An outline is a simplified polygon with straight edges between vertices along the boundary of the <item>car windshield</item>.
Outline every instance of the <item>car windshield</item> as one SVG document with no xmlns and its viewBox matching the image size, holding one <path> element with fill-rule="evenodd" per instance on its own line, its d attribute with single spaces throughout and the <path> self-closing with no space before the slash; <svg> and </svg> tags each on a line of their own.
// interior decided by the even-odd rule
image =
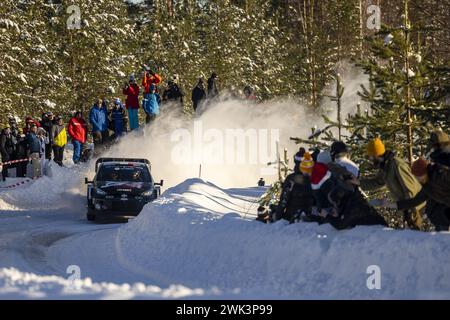
<svg viewBox="0 0 450 320">
<path fill-rule="evenodd" d="M 147 167 L 143 166 L 127 166 L 116 165 L 112 166 L 101 166 L 98 172 L 97 177 L 97 181 L 115 181 L 138 182 L 150 182 L 152 181 Z"/>
</svg>

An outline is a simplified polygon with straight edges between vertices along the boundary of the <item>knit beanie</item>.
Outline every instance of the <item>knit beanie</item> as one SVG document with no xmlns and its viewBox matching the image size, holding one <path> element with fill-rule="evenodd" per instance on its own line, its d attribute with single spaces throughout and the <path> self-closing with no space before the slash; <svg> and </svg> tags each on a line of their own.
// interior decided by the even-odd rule
<svg viewBox="0 0 450 320">
<path fill-rule="evenodd" d="M 309 152 L 305 152 L 303 159 L 300 164 L 300 170 L 302 173 L 311 175 L 313 169 L 314 163 L 312 159 L 311 155 Z"/>
<path fill-rule="evenodd" d="M 420 158 L 413 162 L 411 170 L 413 174 L 417 177 L 425 176 L 427 173 L 429 163 L 426 159 L 422 158 Z"/>
<path fill-rule="evenodd" d="M 378 138 L 376 138 L 374 139 L 368 143 L 367 148 L 367 152 L 368 156 L 372 156 L 379 157 L 385 154 L 386 150 L 385 151 L 385 147 L 381 140 Z"/>
<path fill-rule="evenodd" d="M 318 154 L 317 158 L 317 162 L 325 164 L 332 162 L 332 160 L 331 155 L 329 151 L 322 151 Z"/>
</svg>

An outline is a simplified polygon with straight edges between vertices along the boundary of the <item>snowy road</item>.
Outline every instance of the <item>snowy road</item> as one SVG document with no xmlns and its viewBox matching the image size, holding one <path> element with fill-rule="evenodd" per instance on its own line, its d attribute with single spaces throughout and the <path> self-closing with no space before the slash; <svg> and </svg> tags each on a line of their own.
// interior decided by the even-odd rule
<svg viewBox="0 0 450 320">
<path fill-rule="evenodd" d="M 159 200 L 146 206 L 140 216 L 125 224 L 96 224 L 87 222 L 84 217 L 84 191 L 81 180 L 85 173 L 65 168 L 56 168 L 53 178 L 45 177 L 13 190 L 0 191 L 0 298 L 126 299 L 167 298 L 221 298 L 255 299 L 274 298 L 305 299 L 322 298 L 327 299 L 450 298 L 450 275 L 447 270 L 450 263 L 450 234 L 392 230 L 380 227 L 359 227 L 352 230 L 336 231 L 331 226 L 312 223 L 287 224 L 283 221 L 268 226 L 253 220 L 257 205 L 254 200 L 264 191 L 260 188 L 224 189 L 199 179 L 189 179 L 167 190 Z M 381 270 L 381 290 L 371 290 L 367 287 L 368 267 L 376 265 Z M 67 273 L 68 266 L 75 266 L 80 272 L 80 280 L 73 280 L 74 273 Z"/>
</svg>

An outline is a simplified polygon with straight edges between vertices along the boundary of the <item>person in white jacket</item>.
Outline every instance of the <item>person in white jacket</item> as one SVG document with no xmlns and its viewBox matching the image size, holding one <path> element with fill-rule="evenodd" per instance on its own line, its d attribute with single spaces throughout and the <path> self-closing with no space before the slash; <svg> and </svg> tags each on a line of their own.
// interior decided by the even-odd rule
<svg viewBox="0 0 450 320">
<path fill-rule="evenodd" d="M 359 173 L 360 173 L 358 165 L 348 158 L 348 150 L 346 144 L 340 141 L 335 141 L 331 146 L 330 153 L 333 161 L 337 164 L 343 167 L 357 178 L 359 177 Z"/>
</svg>

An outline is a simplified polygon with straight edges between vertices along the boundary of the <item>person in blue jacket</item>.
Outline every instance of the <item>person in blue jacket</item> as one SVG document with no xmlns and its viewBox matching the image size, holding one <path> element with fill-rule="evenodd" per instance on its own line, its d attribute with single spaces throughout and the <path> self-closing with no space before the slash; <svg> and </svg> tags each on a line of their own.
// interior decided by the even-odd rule
<svg viewBox="0 0 450 320">
<path fill-rule="evenodd" d="M 159 113 L 159 105 L 158 101 L 160 96 L 156 94 L 156 85 L 152 84 L 149 89 L 149 93 L 146 97 L 147 101 L 144 105 L 144 110 L 146 114 L 146 123 L 150 123 L 154 121 L 156 117 Z"/>
<path fill-rule="evenodd" d="M 28 175 L 33 178 L 37 178 L 42 175 L 41 164 L 42 148 L 41 141 L 37 135 L 38 128 L 35 124 L 31 124 L 30 130 L 26 137 L 27 145 L 27 152 L 28 156 L 31 160 L 32 170 Z"/>
<path fill-rule="evenodd" d="M 103 99 L 98 99 L 91 109 L 89 115 L 89 120 L 92 126 L 92 134 L 94 142 L 94 146 L 97 147 L 105 143 L 109 140 L 108 119 L 108 112 L 107 105 L 106 101 L 102 100 Z"/>
<path fill-rule="evenodd" d="M 113 108 L 110 115 L 113 128 L 114 134 L 116 138 L 122 136 L 123 134 L 126 130 L 126 114 L 125 109 L 119 98 L 115 98 Z"/>
</svg>

